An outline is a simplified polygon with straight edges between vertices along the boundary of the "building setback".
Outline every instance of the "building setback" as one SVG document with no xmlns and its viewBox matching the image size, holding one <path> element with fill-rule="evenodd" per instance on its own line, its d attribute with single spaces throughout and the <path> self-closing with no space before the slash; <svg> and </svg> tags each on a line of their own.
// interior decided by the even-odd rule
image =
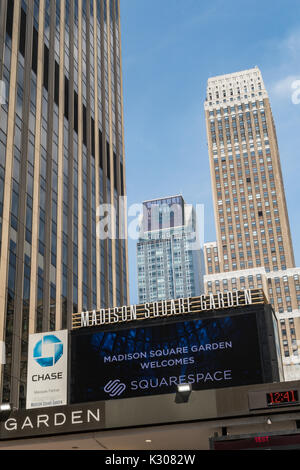
<svg viewBox="0 0 300 470">
<path fill-rule="evenodd" d="M 275 126 L 269 99 L 260 70 L 256 67 L 241 72 L 210 78 L 208 82 L 205 109 L 217 237 L 217 242 L 205 243 L 204 252 L 206 269 L 205 286 L 206 293 L 249 288 L 263 288 L 277 314 L 286 378 L 299 377 L 299 367 L 300 363 L 297 339 L 300 335 L 300 286 L 299 282 L 300 270 L 295 267 L 295 263 Z"/>
<path fill-rule="evenodd" d="M 1 243 L 0 266 L 0 338 L 6 345 L 6 364 L 1 367 L 0 401 L 11 401 L 17 408 L 25 405 L 28 335 L 37 332 L 70 328 L 72 312 L 128 304 L 127 259 L 126 240 L 102 240 L 97 237 L 96 208 L 103 203 L 118 205 L 119 196 L 125 195 L 122 76 L 121 67 L 120 9 L 119 0 L 1 0 L 0 5 L 0 79 L 4 81 L 7 94 L 5 103 L 0 110 L 0 239 Z M 124 219 L 123 214 L 118 213 L 117 226 Z"/>
</svg>

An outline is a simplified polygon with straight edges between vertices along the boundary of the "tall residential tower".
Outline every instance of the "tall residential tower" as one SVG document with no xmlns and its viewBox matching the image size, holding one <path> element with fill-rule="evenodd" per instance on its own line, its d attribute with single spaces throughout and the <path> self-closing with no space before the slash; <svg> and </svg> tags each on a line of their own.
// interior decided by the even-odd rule
<svg viewBox="0 0 300 470">
<path fill-rule="evenodd" d="M 277 314 L 280 325 L 282 350 L 285 364 L 287 377 L 292 377 L 297 367 L 300 363 L 298 352 L 298 338 L 300 338 L 300 286 L 299 282 L 300 270 L 295 267 L 294 255 L 285 195 L 275 126 L 269 99 L 260 70 L 256 67 L 246 71 L 210 78 L 208 82 L 205 108 L 217 237 L 217 242 L 206 244 L 205 249 L 206 270 L 205 285 L 207 292 L 214 292 L 241 289 L 245 287 L 263 287 Z"/>
<path fill-rule="evenodd" d="M 194 297 L 203 293 L 203 275 L 201 242 L 199 234 L 195 209 L 190 205 L 185 205 L 184 198 L 180 195 L 143 202 L 143 209 L 142 231 L 137 246 L 138 287 L 139 303 L 143 303 L 176 298 Z"/>
<path fill-rule="evenodd" d="M 70 328 L 72 312 L 128 303 L 127 262 L 126 240 L 107 240 L 97 237 L 97 208 L 103 203 L 118 204 L 118 198 L 125 194 L 124 155 L 119 0 L 0 0 L 0 80 L 4 81 L 7 94 L 5 105 L 0 109 L 0 323 L 0 338 L 6 345 L 6 363 L 1 369 L 0 401 L 11 401 L 16 407 L 25 405 L 28 337 L 30 333 Z M 125 218 L 117 217 L 117 224 Z"/>
</svg>

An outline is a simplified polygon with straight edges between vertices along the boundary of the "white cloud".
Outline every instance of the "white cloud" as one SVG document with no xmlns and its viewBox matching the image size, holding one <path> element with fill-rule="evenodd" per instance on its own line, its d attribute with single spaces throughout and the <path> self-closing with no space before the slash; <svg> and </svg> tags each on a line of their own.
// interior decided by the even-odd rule
<svg viewBox="0 0 300 470">
<path fill-rule="evenodd" d="M 298 75 L 290 75 L 283 78 L 279 80 L 271 85 L 271 90 L 272 94 L 281 99 L 286 99 L 288 98 L 292 100 L 292 96 L 294 92 L 295 88 L 294 88 L 293 84 L 299 80 L 300 80 L 300 74 Z"/>
<path fill-rule="evenodd" d="M 295 89 L 298 88 L 297 83 L 300 79 L 300 63 L 299 59 L 300 55 L 300 30 L 294 30 L 282 41 L 275 47 L 278 52 L 276 67 L 276 76 L 277 80 L 271 81 L 270 88 L 271 93 L 275 99 L 283 100 L 289 100 L 290 103 L 294 102 L 293 97 L 295 94 Z"/>
<path fill-rule="evenodd" d="M 300 31 L 296 30 L 291 33 L 286 39 L 283 43 L 282 46 L 283 52 L 285 52 L 288 54 L 288 58 L 291 59 L 296 60 L 298 64 L 299 62 L 300 46 Z"/>
</svg>

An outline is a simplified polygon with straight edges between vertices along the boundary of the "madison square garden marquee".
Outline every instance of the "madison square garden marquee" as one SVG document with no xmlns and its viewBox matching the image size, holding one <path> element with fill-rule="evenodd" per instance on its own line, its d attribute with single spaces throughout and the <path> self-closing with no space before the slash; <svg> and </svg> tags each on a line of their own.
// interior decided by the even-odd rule
<svg viewBox="0 0 300 470">
<path fill-rule="evenodd" d="M 151 303 L 77 313 L 73 315 L 72 331 L 61 331 L 31 335 L 29 345 L 27 391 L 27 409 L 33 409 L 90 403 L 127 398 L 176 393 L 178 384 L 191 384 L 193 391 L 273 382 L 279 380 L 280 357 L 274 313 L 267 303 L 262 290 L 257 289 Z"/>
</svg>

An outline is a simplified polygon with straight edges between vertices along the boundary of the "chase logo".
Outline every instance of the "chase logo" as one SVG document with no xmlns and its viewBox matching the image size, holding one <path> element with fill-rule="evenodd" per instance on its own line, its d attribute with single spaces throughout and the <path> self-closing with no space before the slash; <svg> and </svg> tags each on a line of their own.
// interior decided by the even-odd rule
<svg viewBox="0 0 300 470">
<path fill-rule="evenodd" d="M 116 380 L 112 380 L 108 382 L 104 388 L 104 390 L 107 394 L 108 393 L 111 398 L 118 396 L 120 396 L 126 389 L 126 385 L 119 380 L 117 378 Z"/>
<path fill-rule="evenodd" d="M 33 352 L 33 356 L 36 362 L 42 367 L 50 367 L 56 364 L 63 355 L 63 342 L 54 335 L 45 335 L 35 346 Z"/>
</svg>

